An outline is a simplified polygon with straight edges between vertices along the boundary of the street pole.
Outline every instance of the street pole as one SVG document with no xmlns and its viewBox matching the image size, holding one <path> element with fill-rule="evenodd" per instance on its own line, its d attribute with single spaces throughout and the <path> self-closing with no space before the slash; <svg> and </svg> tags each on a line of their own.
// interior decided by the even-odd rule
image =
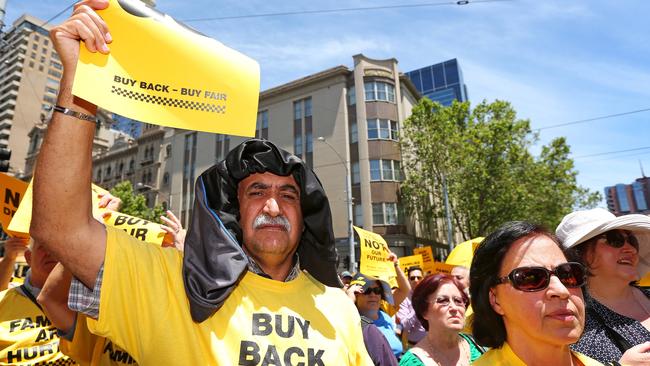
<svg viewBox="0 0 650 366">
<path fill-rule="evenodd" d="M 351 179 L 350 170 L 346 161 L 341 156 L 325 138 L 321 136 L 316 139 L 326 144 L 337 156 L 345 169 L 346 189 L 346 197 L 348 212 L 348 235 L 349 249 L 350 253 L 349 258 L 348 270 L 352 273 L 356 273 L 355 263 L 356 265 L 355 254 L 354 232 L 352 216 L 353 214 L 353 204 L 351 188 Z"/>
<path fill-rule="evenodd" d="M 445 210 L 447 225 L 447 231 L 448 251 L 448 255 L 453 250 L 452 231 L 453 233 L 450 208 L 448 194 L 448 189 L 446 179 L 446 177 L 443 173 L 442 178 L 443 190 Z"/>
</svg>

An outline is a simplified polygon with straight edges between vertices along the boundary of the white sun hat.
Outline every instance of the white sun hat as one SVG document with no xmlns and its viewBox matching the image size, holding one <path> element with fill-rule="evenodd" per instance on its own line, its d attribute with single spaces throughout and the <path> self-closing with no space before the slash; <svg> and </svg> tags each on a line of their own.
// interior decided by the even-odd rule
<svg viewBox="0 0 650 366">
<path fill-rule="evenodd" d="M 618 229 L 632 231 L 639 242 L 639 261 L 638 268 L 639 274 L 643 277 L 650 269 L 650 217 L 639 214 L 631 214 L 617 217 L 607 210 L 600 208 L 595 209 L 576 211 L 566 215 L 556 229 L 556 234 L 565 249 L 571 248 L 607 231 Z"/>
</svg>

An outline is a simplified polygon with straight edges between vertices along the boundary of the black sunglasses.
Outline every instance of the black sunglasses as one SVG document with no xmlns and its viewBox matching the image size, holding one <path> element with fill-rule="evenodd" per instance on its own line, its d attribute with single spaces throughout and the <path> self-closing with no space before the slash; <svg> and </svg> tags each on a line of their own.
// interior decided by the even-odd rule
<svg viewBox="0 0 650 366">
<path fill-rule="evenodd" d="M 547 288 L 550 282 L 550 278 L 552 274 L 556 275 L 562 284 L 568 288 L 573 288 L 582 287 L 586 282 L 586 272 L 585 268 L 582 264 L 575 262 L 568 262 L 558 265 L 554 270 L 549 270 L 544 267 L 522 267 L 513 269 L 508 276 L 497 279 L 497 284 L 502 284 L 510 282 L 515 289 L 526 292 L 534 292 L 543 290 Z"/>
<path fill-rule="evenodd" d="M 638 251 L 639 247 L 639 243 L 637 238 L 630 231 L 612 230 L 600 235 L 595 237 L 596 240 L 605 239 L 606 244 L 614 248 L 620 248 L 624 246 L 626 241 L 633 247 Z"/>
<path fill-rule="evenodd" d="M 373 293 L 377 295 L 382 295 L 383 291 L 381 287 L 376 287 L 372 288 L 369 288 L 365 289 L 362 293 L 366 295 Z"/>
</svg>

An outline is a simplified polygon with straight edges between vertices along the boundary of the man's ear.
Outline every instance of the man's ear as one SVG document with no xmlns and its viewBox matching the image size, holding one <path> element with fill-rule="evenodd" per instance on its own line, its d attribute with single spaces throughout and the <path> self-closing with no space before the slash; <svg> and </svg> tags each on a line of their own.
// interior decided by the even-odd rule
<svg viewBox="0 0 650 366">
<path fill-rule="evenodd" d="M 31 268 L 31 256 L 32 254 L 31 250 L 27 249 L 24 253 L 24 254 L 25 259 L 27 263 Z"/>
<path fill-rule="evenodd" d="M 489 298 L 490 304 L 495 312 L 500 315 L 504 316 L 504 312 L 499 303 L 495 293 L 493 289 L 489 289 Z"/>
</svg>

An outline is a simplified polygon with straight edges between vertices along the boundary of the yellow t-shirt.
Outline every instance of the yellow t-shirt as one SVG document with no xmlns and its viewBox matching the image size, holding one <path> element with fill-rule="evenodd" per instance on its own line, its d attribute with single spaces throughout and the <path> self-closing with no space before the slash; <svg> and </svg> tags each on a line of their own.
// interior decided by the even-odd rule
<svg viewBox="0 0 650 366">
<path fill-rule="evenodd" d="M 475 366 L 490 366 L 494 365 L 509 366 L 526 366 L 526 364 L 516 355 L 506 341 L 501 348 L 495 348 L 491 349 L 471 364 Z M 580 353 L 572 351 L 573 355 L 581 361 L 584 366 L 598 366 L 603 364 L 586 356 Z"/>
<path fill-rule="evenodd" d="M 95 335 L 90 332 L 88 328 L 85 315 L 79 313 L 72 341 L 61 339 L 60 348 L 63 353 L 72 358 L 82 366 L 112 366 L 137 365 L 134 359 L 125 351 L 106 338 Z"/>
<path fill-rule="evenodd" d="M 32 365 L 37 364 L 60 365 L 75 365 L 74 361 L 60 352 L 57 331 L 50 321 L 32 301 L 21 293 L 19 288 L 11 288 L 11 289 L 0 292 L 0 365 Z"/>
<path fill-rule="evenodd" d="M 182 279 L 182 254 L 178 251 L 141 243 L 120 230 L 107 227 L 107 244 L 98 320 L 88 319 L 88 326 L 92 332 L 109 339 L 123 347 L 140 365 L 259 365 L 263 364 L 346 365 L 373 365 L 364 347 L 358 311 L 340 289 L 326 287 L 305 273 L 300 273 L 296 279 L 288 282 L 275 281 L 248 272 L 218 311 L 203 323 L 194 323 L 191 317 Z"/>
</svg>

